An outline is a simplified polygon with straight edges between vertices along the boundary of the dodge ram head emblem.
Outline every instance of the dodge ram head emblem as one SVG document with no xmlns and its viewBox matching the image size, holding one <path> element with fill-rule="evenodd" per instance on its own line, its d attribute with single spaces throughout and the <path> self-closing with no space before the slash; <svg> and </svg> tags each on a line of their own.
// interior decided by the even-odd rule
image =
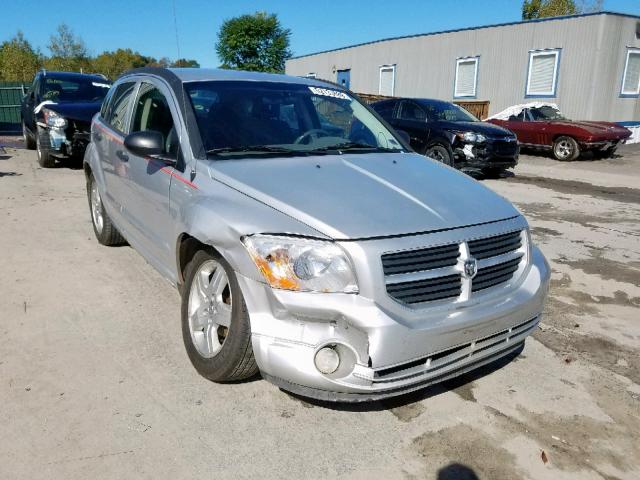
<svg viewBox="0 0 640 480">
<path fill-rule="evenodd" d="M 477 272 L 477 260 L 474 258 L 470 258 L 464 261 L 464 273 L 467 278 L 472 279 L 476 276 Z"/>
</svg>

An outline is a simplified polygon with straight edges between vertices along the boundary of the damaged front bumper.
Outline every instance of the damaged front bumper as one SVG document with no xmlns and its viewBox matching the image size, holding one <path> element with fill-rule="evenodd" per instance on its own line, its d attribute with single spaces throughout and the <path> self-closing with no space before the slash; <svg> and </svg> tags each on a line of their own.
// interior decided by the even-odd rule
<svg viewBox="0 0 640 480">
<path fill-rule="evenodd" d="M 517 287 L 508 294 L 494 296 L 485 301 L 464 307 L 453 308 L 444 314 L 441 310 L 424 308 L 422 320 L 415 323 L 361 295 L 294 292 L 272 289 L 263 283 L 237 275 L 251 317 L 252 343 L 256 361 L 264 378 L 284 389 L 304 396 L 330 401 L 358 402 L 375 400 L 407 393 L 461 374 L 518 351 L 539 322 L 549 283 L 549 266 L 538 249 L 533 247 L 531 263 Z M 346 366 L 327 376 L 319 372 L 313 361 L 318 350 L 329 345 L 340 345 Z"/>
<path fill-rule="evenodd" d="M 66 127 L 62 128 L 47 126 L 39 122 L 39 126 L 43 128 L 47 135 L 49 140 L 49 152 L 56 157 L 61 158 L 82 157 L 90 140 L 90 125 L 71 121 Z"/>
<path fill-rule="evenodd" d="M 454 146 L 454 153 L 456 165 L 460 168 L 466 168 L 482 170 L 489 168 L 501 168 L 503 169 L 515 167 L 518 163 L 519 151 L 519 147 L 515 138 L 513 140 L 497 139 L 488 138 L 486 142 L 478 143 L 464 143 L 460 141 Z"/>
</svg>

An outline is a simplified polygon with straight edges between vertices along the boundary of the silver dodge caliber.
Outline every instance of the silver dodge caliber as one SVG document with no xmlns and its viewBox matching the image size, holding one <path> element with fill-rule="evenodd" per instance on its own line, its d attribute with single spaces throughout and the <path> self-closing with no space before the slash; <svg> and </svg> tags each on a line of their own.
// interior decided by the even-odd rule
<svg viewBox="0 0 640 480">
<path fill-rule="evenodd" d="M 540 320 L 549 280 L 549 267 L 540 251 L 532 244 L 526 220 L 509 202 L 460 172 L 411 152 L 406 141 L 351 93 L 329 83 L 286 76 L 221 70 L 146 68 L 128 72 L 114 84 L 93 122 L 84 164 L 91 216 L 98 241 L 106 246 L 128 242 L 182 293 L 182 335 L 190 361 L 201 375 L 214 381 L 242 380 L 257 373 L 283 389 L 308 397 L 334 401 L 366 401 L 402 394 L 458 375 L 508 355 L 516 355 Z"/>
</svg>

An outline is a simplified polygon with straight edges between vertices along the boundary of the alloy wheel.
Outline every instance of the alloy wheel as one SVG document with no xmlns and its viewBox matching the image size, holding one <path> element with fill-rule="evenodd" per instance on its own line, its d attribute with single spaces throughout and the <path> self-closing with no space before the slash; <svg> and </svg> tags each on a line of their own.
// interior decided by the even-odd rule
<svg viewBox="0 0 640 480">
<path fill-rule="evenodd" d="M 98 234 L 101 234 L 104 226 L 104 220 L 102 210 L 102 204 L 100 194 L 97 185 L 94 180 L 91 185 L 91 210 L 93 222 Z"/>
<path fill-rule="evenodd" d="M 565 140 L 562 140 L 556 143 L 555 152 L 558 157 L 563 159 L 571 156 L 573 148 L 569 141 Z"/>
<path fill-rule="evenodd" d="M 211 358 L 217 355 L 222 348 L 228 333 L 232 312 L 232 296 L 228 277 L 222 265 L 215 260 L 208 260 L 199 267 L 193 279 L 189 293 L 188 308 L 188 316 L 189 328 L 192 342 L 198 353 L 204 358 Z"/>
</svg>

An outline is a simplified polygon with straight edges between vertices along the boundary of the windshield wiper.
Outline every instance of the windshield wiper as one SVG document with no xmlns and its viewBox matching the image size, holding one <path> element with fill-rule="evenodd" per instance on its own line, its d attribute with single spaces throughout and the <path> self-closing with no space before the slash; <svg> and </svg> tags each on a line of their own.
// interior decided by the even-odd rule
<svg viewBox="0 0 640 480">
<path fill-rule="evenodd" d="M 212 155 L 240 153 L 276 153 L 287 154 L 296 153 L 294 154 L 305 153 L 299 151 L 281 147 L 266 145 L 251 145 L 253 146 L 230 147 L 223 147 L 206 150 L 207 155 Z"/>
<path fill-rule="evenodd" d="M 324 152 L 330 150 L 348 151 L 349 150 L 363 150 L 386 151 L 392 152 L 395 151 L 399 151 L 399 149 L 391 149 L 374 146 L 368 144 L 357 142 L 345 142 L 333 145 L 324 147 L 320 147 L 309 151 L 314 152 Z"/>
</svg>

